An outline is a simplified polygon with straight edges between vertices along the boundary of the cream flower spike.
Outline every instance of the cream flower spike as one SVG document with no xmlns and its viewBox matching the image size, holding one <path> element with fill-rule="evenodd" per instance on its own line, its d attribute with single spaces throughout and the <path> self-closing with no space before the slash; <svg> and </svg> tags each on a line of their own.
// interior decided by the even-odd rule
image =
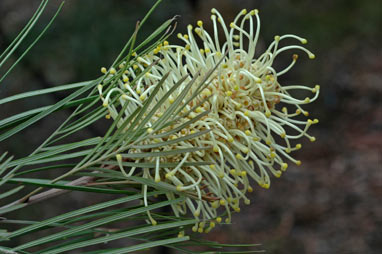
<svg viewBox="0 0 382 254">
<path fill-rule="evenodd" d="M 146 143 L 160 142 L 209 129 L 208 134 L 196 138 L 165 146 L 163 151 L 194 147 L 213 147 L 208 150 L 176 156 L 137 159 L 136 162 L 152 162 L 157 164 L 165 162 L 175 162 L 179 165 L 174 168 L 164 168 L 144 169 L 143 176 L 158 182 L 162 181 L 175 186 L 178 192 L 187 191 L 195 193 L 196 198 L 189 197 L 182 206 L 172 206 L 174 213 L 178 216 L 190 210 L 201 222 L 192 227 L 194 231 L 209 232 L 214 226 L 216 222 L 206 223 L 207 220 L 222 222 L 221 214 L 226 216 L 225 223 L 231 222 L 231 212 L 239 212 L 241 203 L 249 204 L 250 202 L 245 193 L 254 191 L 250 184 L 254 180 L 259 186 L 269 189 L 271 176 L 279 178 L 288 167 L 288 160 L 300 166 L 301 161 L 292 157 L 290 153 L 301 148 L 301 144 L 292 145 L 293 140 L 306 137 L 312 142 L 316 139 L 307 133 L 311 125 L 318 123 L 317 119 L 300 120 L 299 114 L 310 115 L 301 107 L 316 100 L 319 94 L 319 85 L 312 88 L 300 85 L 282 86 L 279 82 L 279 77 L 291 69 L 296 63 L 298 55 L 293 54 L 291 63 L 283 70 L 275 70 L 272 66 L 275 58 L 286 50 L 299 50 L 307 54 L 311 60 L 315 55 L 301 45 L 279 46 L 285 38 L 295 39 L 298 43 L 307 44 L 306 39 L 290 34 L 276 37 L 262 55 L 255 51 L 261 29 L 258 10 L 247 11 L 243 10 L 235 17 L 234 21 L 226 25 L 222 16 L 216 9 L 212 9 L 212 35 L 205 30 L 202 21 L 198 21 L 195 28 L 189 24 L 186 34 L 178 34 L 178 38 L 183 41 L 184 46 L 171 45 L 166 41 L 147 54 L 137 58 L 137 63 L 125 73 L 119 82 L 119 86 L 110 90 L 107 94 L 103 93 L 102 86 L 98 88 L 103 104 L 109 111 L 108 117 L 116 118 L 118 114 L 117 107 L 112 104 L 111 93 L 119 93 L 119 101 L 122 105 L 127 101 L 133 102 L 126 110 L 126 117 L 138 107 L 142 107 L 142 102 L 163 76 L 170 71 L 157 100 L 184 76 L 190 76 L 201 70 L 202 74 L 213 68 L 224 58 L 211 77 L 215 77 L 201 93 L 185 107 L 187 112 L 195 105 L 202 104 L 182 120 L 180 124 L 200 114 L 206 114 L 186 129 L 178 130 L 168 137 L 150 140 Z M 162 106 L 161 112 L 155 114 L 146 131 L 150 134 L 159 134 L 170 129 L 155 132 L 151 126 L 171 104 L 184 87 L 181 86 Z M 159 61 L 147 74 L 140 78 L 133 88 L 127 80 L 136 78 L 136 74 L 155 61 Z M 313 96 L 303 99 L 293 97 L 293 90 L 308 90 Z M 210 161 L 216 162 L 208 166 L 183 166 L 187 162 L 201 162 Z M 120 162 L 121 171 L 127 176 L 138 174 L 133 167 L 128 173 Z M 177 193 L 167 193 L 167 199 L 174 199 Z M 223 41 L 219 41 L 220 30 L 223 34 Z M 109 75 L 113 75 L 116 70 L 108 70 Z M 198 87 L 192 87 L 190 92 L 195 92 Z M 107 69 L 102 69 L 102 73 L 107 73 Z M 139 152 L 131 149 L 130 153 Z"/>
</svg>

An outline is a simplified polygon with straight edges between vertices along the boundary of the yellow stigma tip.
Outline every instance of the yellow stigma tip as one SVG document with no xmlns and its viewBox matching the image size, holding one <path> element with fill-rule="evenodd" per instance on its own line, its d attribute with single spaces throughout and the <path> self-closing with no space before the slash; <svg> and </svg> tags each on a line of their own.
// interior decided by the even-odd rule
<svg viewBox="0 0 382 254">
<path fill-rule="evenodd" d="M 282 163 L 281 168 L 282 171 L 284 171 L 288 168 L 288 164 L 286 163 Z"/>
<path fill-rule="evenodd" d="M 308 43 L 307 39 L 302 39 L 301 42 L 303 44 L 307 44 Z"/>
<path fill-rule="evenodd" d="M 148 128 L 147 131 L 149 134 L 153 133 L 154 130 L 152 128 Z"/>
<path fill-rule="evenodd" d="M 297 149 L 301 149 L 302 145 L 300 144 L 296 144 L 295 148 Z"/>
<path fill-rule="evenodd" d="M 315 137 L 311 137 L 309 138 L 311 142 L 315 142 L 316 140 L 316 138 Z"/>
<path fill-rule="evenodd" d="M 313 54 L 309 54 L 309 58 L 311 59 L 315 59 L 315 55 Z"/>
<path fill-rule="evenodd" d="M 214 146 L 213 149 L 214 152 L 219 152 L 219 150 L 218 146 Z"/>
<path fill-rule="evenodd" d="M 303 163 L 299 160 L 298 160 L 295 162 L 297 166 L 299 166 Z"/>
<path fill-rule="evenodd" d="M 248 191 L 249 193 L 253 192 L 253 188 L 250 186 L 248 186 Z"/>
<path fill-rule="evenodd" d="M 107 71 L 108 70 L 104 67 L 101 68 L 101 73 L 104 73 L 104 75 Z"/>
<path fill-rule="evenodd" d="M 205 88 L 202 92 L 202 94 L 208 97 L 211 96 L 212 93 L 211 92 L 209 89 Z"/>
<path fill-rule="evenodd" d="M 269 118 L 271 115 L 271 113 L 268 109 L 265 114 L 265 116 Z"/>
<path fill-rule="evenodd" d="M 238 153 L 236 154 L 236 158 L 240 160 L 244 159 L 242 155 Z"/>
<path fill-rule="evenodd" d="M 197 107 L 195 111 L 196 113 L 200 113 L 203 112 L 203 108 L 201 107 Z"/>
<path fill-rule="evenodd" d="M 226 91 L 225 93 L 228 97 L 232 96 L 232 91 Z"/>
<path fill-rule="evenodd" d="M 217 223 L 221 223 L 222 219 L 221 217 L 217 217 L 216 220 Z"/>
<path fill-rule="evenodd" d="M 180 185 L 179 184 L 176 188 L 177 191 L 182 191 L 182 186 Z"/>
<path fill-rule="evenodd" d="M 253 9 L 255 10 L 251 10 L 250 14 L 253 16 L 258 14 L 259 12 L 259 10 L 257 9 Z"/>
<path fill-rule="evenodd" d="M 198 22 L 197 20 L 197 25 L 200 27 L 204 26 L 203 25 L 203 23 L 200 19 Z"/>
<path fill-rule="evenodd" d="M 227 202 L 223 199 L 222 199 L 219 201 L 220 205 L 224 206 L 226 203 Z"/>
</svg>

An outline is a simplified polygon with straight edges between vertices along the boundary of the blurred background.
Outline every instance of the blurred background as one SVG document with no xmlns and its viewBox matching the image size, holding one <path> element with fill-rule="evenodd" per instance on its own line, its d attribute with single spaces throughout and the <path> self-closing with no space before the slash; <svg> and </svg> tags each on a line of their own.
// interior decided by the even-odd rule
<svg viewBox="0 0 382 254">
<path fill-rule="evenodd" d="M 280 79 L 281 84 L 321 85 L 320 99 L 308 108 L 313 118 L 318 118 L 320 123 L 312 127 L 311 132 L 318 140 L 314 143 L 302 139 L 303 148 L 294 155 L 304 163 L 299 167 L 291 165 L 281 179 L 274 179 L 269 190 L 258 188 L 251 194 L 251 204 L 234 216 L 232 225 L 221 225 L 203 238 L 229 243 L 261 243 L 263 249 L 272 254 L 303 254 L 330 253 L 353 254 L 382 253 L 382 98 L 381 1 L 337 0 L 308 1 L 298 0 L 177 0 L 164 0 L 150 18 L 139 35 L 141 41 L 166 20 L 179 14 L 177 31 L 186 31 L 186 25 L 201 19 L 210 30 L 210 9 L 215 6 L 223 15 L 227 23 L 242 9 L 259 9 L 261 21 L 261 38 L 259 47 L 264 48 L 272 41 L 274 36 L 289 33 L 308 38 L 307 48 L 315 53 L 316 59 L 311 61 L 302 52 L 295 68 Z M 109 65 L 132 34 L 136 21 L 142 18 L 155 1 L 144 0 L 83 0 L 79 1 L 67 0 L 61 13 L 47 33 L 3 83 L 0 89 L 0 98 L 23 92 L 92 79 L 99 76 L 100 67 Z M 30 18 L 39 4 L 40 0 L 0 0 L 0 51 L 4 50 Z M 1 151 L 7 150 L 18 157 L 24 156 L 39 144 L 56 128 L 69 111 L 60 113 L 37 124 L 0 147 Z M 35 101 L 20 102 L 4 106 L 0 111 L 0 118 L 58 101 L 64 94 L 44 96 Z M 67 205 L 74 207 L 84 204 L 79 193 L 67 196 L 54 206 L 46 204 L 43 212 L 31 209 L 40 216 L 48 218 Z M 50 5 L 34 31 L 35 35 L 46 24 L 60 2 L 53 0 Z M 102 135 L 106 126 L 94 126 L 79 134 L 83 138 Z M 285 65 L 289 63 L 292 51 L 280 56 L 276 64 Z M 158 249 L 156 253 L 175 253 L 164 249 Z M 169 43 L 180 43 L 174 35 Z M 18 56 L 24 51 L 22 46 L 14 55 Z"/>
</svg>

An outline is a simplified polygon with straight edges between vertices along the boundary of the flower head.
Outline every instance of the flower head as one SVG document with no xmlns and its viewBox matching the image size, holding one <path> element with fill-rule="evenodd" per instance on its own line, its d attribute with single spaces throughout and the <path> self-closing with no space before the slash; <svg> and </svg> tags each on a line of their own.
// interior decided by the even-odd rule
<svg viewBox="0 0 382 254">
<path fill-rule="evenodd" d="M 206 134 L 167 145 L 160 151 L 166 151 L 194 147 L 205 147 L 205 150 L 169 156 L 146 158 L 138 158 L 136 162 L 149 161 L 158 163 L 171 162 L 178 162 L 176 168 L 164 168 L 144 169 L 143 176 L 158 181 L 164 181 L 176 187 L 179 192 L 189 191 L 195 193 L 195 198 L 188 198 L 183 206 L 172 207 L 176 215 L 183 214 L 189 209 L 195 216 L 203 220 L 214 219 L 218 222 L 222 220 L 219 216 L 223 210 L 227 216 L 226 222 L 230 222 L 231 212 L 239 212 L 241 203 L 249 204 L 250 202 L 245 193 L 254 191 L 251 185 L 253 180 L 262 188 L 270 188 L 270 176 L 279 177 L 287 169 L 289 160 L 298 165 L 302 163 L 291 156 L 291 152 L 301 148 L 300 144 L 292 145 L 292 141 L 305 136 L 312 141 L 316 139 L 307 133 L 310 126 L 319 120 L 303 119 L 297 116 L 302 114 L 306 117 L 310 114 L 301 107 L 305 104 L 312 103 L 319 95 L 319 85 L 312 88 L 300 85 L 282 86 L 279 82 L 279 77 L 291 69 L 297 61 L 297 54 L 293 54 L 291 63 L 284 70 L 275 70 L 272 66 L 276 57 L 283 52 L 289 50 L 300 50 L 313 59 L 315 55 L 301 45 L 280 46 L 285 38 L 291 38 L 302 44 L 308 43 L 306 39 L 293 35 L 274 36 L 274 40 L 262 54 L 255 52 L 260 30 L 260 22 L 257 9 L 250 11 L 242 10 L 228 26 L 219 12 L 212 8 L 213 34 L 208 33 L 204 28 L 202 21 L 198 21 L 196 27 L 189 25 L 186 34 L 178 34 L 178 38 L 183 41 L 184 45 L 170 45 L 166 40 L 150 52 L 136 58 L 137 63 L 131 66 L 119 81 L 119 87 L 113 88 L 105 95 L 99 86 L 99 91 L 104 104 L 109 110 L 109 115 L 115 119 L 119 111 L 111 102 L 111 93 L 119 91 L 119 101 L 132 101 L 131 108 L 127 109 L 126 114 L 130 113 L 144 101 L 161 78 L 170 71 L 169 75 L 158 94 L 158 100 L 178 81 L 185 77 L 190 81 L 200 70 L 201 75 L 216 67 L 207 85 L 199 92 L 199 86 L 191 86 L 190 93 L 200 94 L 187 103 L 182 113 L 188 112 L 187 117 L 180 118 L 178 126 L 199 116 L 200 117 L 182 130 L 172 126 L 157 131 L 151 127 L 171 105 L 185 87 L 181 85 L 163 104 L 147 126 L 147 132 L 151 134 L 159 134 L 174 130 L 171 135 L 145 141 L 146 143 L 174 140 L 183 136 L 203 131 L 210 130 Z M 158 62 L 131 87 L 128 77 L 135 78 L 138 72 L 154 62 Z M 304 99 L 298 99 L 292 96 L 293 90 L 308 90 L 313 95 Z M 194 231 L 209 231 L 212 227 L 202 222 L 194 227 Z M 210 161 L 210 165 L 190 165 L 186 163 Z M 219 29 L 224 33 L 224 40 L 219 42 Z M 167 197 L 171 199 L 175 197 L 176 193 L 168 193 Z M 132 175 L 136 173 L 134 168 L 125 174 Z"/>
</svg>

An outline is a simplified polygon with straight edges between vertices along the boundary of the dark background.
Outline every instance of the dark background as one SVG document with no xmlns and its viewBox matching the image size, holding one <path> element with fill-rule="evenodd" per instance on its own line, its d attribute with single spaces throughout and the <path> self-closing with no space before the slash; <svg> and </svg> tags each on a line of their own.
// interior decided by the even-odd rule
<svg viewBox="0 0 382 254">
<path fill-rule="evenodd" d="M 208 29 L 211 7 L 217 8 L 229 23 L 242 8 L 259 9 L 261 21 L 261 35 L 260 48 L 269 44 L 274 36 L 289 33 L 299 35 L 308 39 L 307 47 L 315 53 L 317 59 L 313 61 L 299 52 L 300 58 L 293 70 L 281 78 L 281 84 L 303 84 L 313 86 L 317 83 L 321 85 L 320 99 L 308 108 L 313 118 L 320 118 L 320 123 L 312 127 L 311 132 L 318 140 L 314 143 L 302 139 L 303 149 L 294 154 L 304 163 L 299 167 L 291 165 L 281 179 L 273 180 L 270 190 L 258 188 L 251 195 L 252 204 L 243 208 L 241 213 L 234 216 L 232 225 L 218 227 L 204 238 L 230 243 L 262 243 L 267 253 L 345 254 L 381 253 L 382 249 L 382 157 L 382 107 L 381 98 L 382 94 L 381 1 L 333 0 L 314 1 L 290 0 L 257 1 L 243 0 L 236 1 L 230 0 L 186 1 L 164 0 L 148 21 L 139 36 L 143 38 L 168 18 L 179 15 L 178 30 L 185 32 L 187 24 L 202 19 Z M 101 66 L 108 66 L 131 35 L 136 21 L 142 18 L 155 1 L 67 0 L 62 12 L 48 32 L 0 87 L 0 98 L 27 91 L 97 78 Z M 4 50 L 31 16 L 39 4 L 39 0 L 0 0 L 0 51 Z M 28 130 L 1 145 L 0 151 L 7 150 L 18 157 L 26 155 L 49 135 L 69 112 L 63 112 L 34 125 Z M 23 101 L 3 106 L 0 110 L 1 118 L 29 109 L 53 103 L 64 97 L 64 93 L 53 96 L 43 96 L 36 100 Z M 53 206 L 46 204 L 38 216 L 51 217 L 69 204 L 73 207 L 83 205 L 82 194 L 70 194 Z M 59 1 L 52 1 L 34 33 L 45 24 L 58 6 Z M 103 134 L 104 126 L 94 126 L 79 134 L 81 139 Z M 291 53 L 287 53 L 278 60 L 279 65 L 289 63 Z M 170 42 L 179 43 L 174 35 Z M 22 46 L 14 55 L 21 55 Z"/>
</svg>

